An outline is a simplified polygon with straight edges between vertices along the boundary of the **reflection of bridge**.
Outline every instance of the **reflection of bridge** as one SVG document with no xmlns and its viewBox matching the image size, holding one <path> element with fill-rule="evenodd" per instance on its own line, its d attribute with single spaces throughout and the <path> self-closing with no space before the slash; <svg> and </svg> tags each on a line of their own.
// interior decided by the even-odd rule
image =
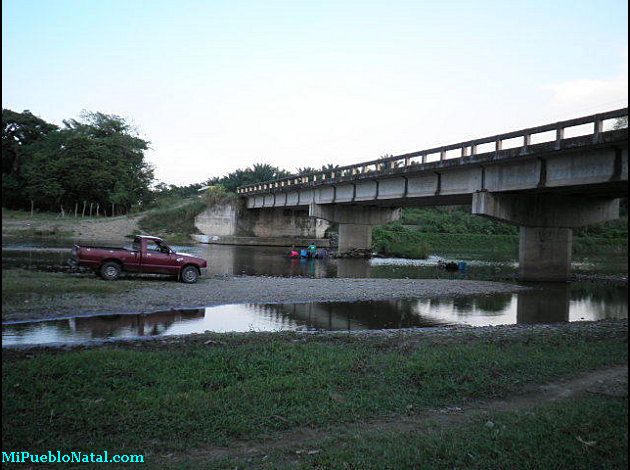
<svg viewBox="0 0 630 470">
<path fill-rule="evenodd" d="M 339 250 L 370 247 L 372 226 L 398 219 L 401 206 L 472 204 L 474 213 L 521 226 L 520 269 L 523 278 L 537 280 L 564 280 L 569 275 L 572 229 L 618 217 L 619 198 L 627 196 L 628 168 L 628 128 L 615 129 L 618 118 L 627 118 L 628 108 L 421 151 L 243 187 L 238 190 L 250 210 L 307 207 L 310 216 L 339 223 Z"/>
</svg>

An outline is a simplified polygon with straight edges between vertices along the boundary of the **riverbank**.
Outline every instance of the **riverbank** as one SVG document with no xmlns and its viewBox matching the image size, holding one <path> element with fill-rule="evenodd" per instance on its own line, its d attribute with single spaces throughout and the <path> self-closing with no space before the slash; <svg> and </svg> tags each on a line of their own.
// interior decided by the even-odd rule
<svg viewBox="0 0 630 470">
<path fill-rule="evenodd" d="M 453 254 L 466 255 L 496 260 L 511 260 L 518 259 L 519 247 L 519 234 L 450 233 L 426 232 L 421 226 L 402 225 L 398 223 L 376 227 L 373 232 L 373 242 L 375 251 L 382 255 L 416 259 L 424 259 L 429 254 L 448 256 Z M 628 237 L 604 237 L 595 235 L 574 235 L 572 246 L 572 259 L 581 260 L 599 256 L 627 258 L 628 250 Z"/>
<path fill-rule="evenodd" d="M 207 206 L 207 201 L 196 199 L 188 199 L 128 215 L 116 216 L 84 217 L 68 214 L 63 217 L 53 213 L 31 213 L 2 209 L 2 241 L 47 240 L 60 241 L 67 240 L 68 244 L 73 240 L 83 240 L 95 243 L 104 242 L 126 243 L 135 234 L 142 233 L 163 237 L 173 244 L 193 242 L 192 234 L 199 233 L 194 224 L 194 217 Z"/>
<path fill-rule="evenodd" d="M 388 279 L 290 278 L 254 276 L 206 278 L 193 285 L 182 284 L 170 279 L 159 278 L 124 279 L 113 282 L 107 282 L 91 274 L 47 273 L 8 268 L 2 272 L 3 286 L 2 321 L 34 320 L 61 316 L 103 313 L 140 313 L 187 308 L 195 308 L 234 303 L 250 303 L 349 302 L 400 299 L 433 298 L 518 292 L 527 288 L 518 285 L 488 281 L 426 279 Z"/>
<path fill-rule="evenodd" d="M 14 241 L 24 242 L 26 240 L 49 240 L 60 241 L 67 240 L 70 246 L 73 239 L 91 240 L 98 241 L 118 241 L 122 243 L 129 241 L 126 237 L 138 231 L 138 222 L 142 218 L 141 214 L 113 217 L 76 217 L 69 215 L 62 217 L 56 214 L 46 213 L 30 215 L 28 213 L 3 209 L 2 214 L 2 235 L 3 243 Z"/>
<path fill-rule="evenodd" d="M 3 351 L 3 428 L 3 449 L 37 452 L 49 449 L 141 453 L 150 467 L 209 468 L 395 468 L 429 466 L 437 468 L 507 466 L 587 468 L 627 468 L 627 320 L 584 323 L 477 328 L 453 328 L 380 333 L 262 334 L 208 334 L 140 342 L 134 341 L 65 350 L 46 348 Z"/>
</svg>

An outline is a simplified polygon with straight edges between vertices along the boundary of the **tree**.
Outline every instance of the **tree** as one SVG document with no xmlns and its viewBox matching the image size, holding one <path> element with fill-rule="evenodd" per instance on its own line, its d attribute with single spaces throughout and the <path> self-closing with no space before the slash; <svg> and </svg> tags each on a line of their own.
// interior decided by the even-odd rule
<svg viewBox="0 0 630 470">
<path fill-rule="evenodd" d="M 619 118 L 618 118 L 613 125 L 613 129 L 617 130 L 620 129 L 627 128 L 628 126 L 628 116 L 624 116 Z"/>
<path fill-rule="evenodd" d="M 85 202 L 98 205 L 103 213 L 107 211 L 111 214 L 118 206 L 118 212 L 127 211 L 132 207 L 142 205 L 150 194 L 149 187 L 153 180 L 153 171 L 144 158 L 144 152 L 148 147 L 148 142 L 139 137 L 136 130 L 119 116 L 84 112 L 79 120 L 65 120 L 63 128 L 45 128 L 46 132 L 25 134 L 20 145 L 21 161 L 18 172 L 22 187 L 17 199 L 21 201 L 21 206 L 34 205 L 41 209 L 64 211 L 64 207 L 69 209 Z M 4 177 L 12 191 L 14 187 L 15 175 L 11 173 Z"/>
<path fill-rule="evenodd" d="M 34 115 L 30 111 L 26 110 L 20 113 L 7 109 L 2 109 L 2 193 L 3 205 L 10 207 L 19 207 L 25 199 L 25 182 L 20 172 L 25 150 L 30 145 L 43 139 L 50 133 L 56 130 L 57 126 L 53 125 Z"/>
<path fill-rule="evenodd" d="M 318 172 L 318 170 L 312 167 L 305 167 L 303 168 L 298 168 L 297 173 L 299 175 L 305 175 L 314 173 Z"/>
<path fill-rule="evenodd" d="M 335 170 L 339 168 L 339 165 L 331 164 L 327 164 L 322 166 L 321 171 L 331 171 Z"/>
<path fill-rule="evenodd" d="M 20 149 L 25 146 L 42 139 L 51 132 L 57 129 L 56 125 L 48 123 L 40 118 L 34 115 L 28 110 L 19 113 L 6 109 L 2 109 L 2 174 L 15 174 L 19 171 L 20 163 Z"/>
<path fill-rule="evenodd" d="M 235 192 L 238 187 L 262 182 L 290 176 L 291 173 L 269 164 L 255 164 L 252 168 L 239 169 L 225 176 L 209 179 L 206 184 L 211 185 L 221 185 L 228 191 Z"/>
</svg>

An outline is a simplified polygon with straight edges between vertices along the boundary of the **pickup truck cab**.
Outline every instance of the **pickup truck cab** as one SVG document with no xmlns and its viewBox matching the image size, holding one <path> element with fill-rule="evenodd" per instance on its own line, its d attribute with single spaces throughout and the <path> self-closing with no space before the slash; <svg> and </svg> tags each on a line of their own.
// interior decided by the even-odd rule
<svg viewBox="0 0 630 470">
<path fill-rule="evenodd" d="M 131 249 L 74 245 L 70 262 L 72 265 L 86 267 L 93 270 L 106 280 L 114 280 L 120 277 L 122 272 L 160 274 L 174 275 L 183 283 L 196 283 L 199 277 L 207 271 L 207 260 L 186 254 L 174 252 L 161 238 L 150 236 L 136 236 L 133 241 Z"/>
</svg>

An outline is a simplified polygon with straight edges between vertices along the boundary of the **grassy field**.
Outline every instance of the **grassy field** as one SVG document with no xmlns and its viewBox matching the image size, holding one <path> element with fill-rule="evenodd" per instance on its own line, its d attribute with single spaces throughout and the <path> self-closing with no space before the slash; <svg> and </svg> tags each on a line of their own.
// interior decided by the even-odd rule
<svg viewBox="0 0 630 470">
<path fill-rule="evenodd" d="M 520 469 L 547 468 L 586 469 L 596 468 L 627 469 L 627 400 L 588 396 L 576 400 L 560 402 L 536 407 L 533 411 L 496 413 L 480 415 L 459 426 L 434 432 L 424 432 L 417 430 L 391 431 L 366 431 L 307 443 L 305 450 L 299 454 L 276 451 L 252 465 L 252 461 L 245 458 L 228 458 L 217 462 L 216 467 L 228 469 L 258 467 L 264 469 L 285 468 L 308 469 L 375 469 L 438 468 L 451 469 L 455 468 L 478 469 L 500 468 Z M 186 468 L 202 467 L 205 462 L 200 458 L 187 462 Z"/>
<path fill-rule="evenodd" d="M 134 290 L 151 284 L 150 282 L 133 279 L 121 279 L 115 282 L 106 282 L 94 276 L 85 274 L 75 275 L 67 273 L 54 273 L 33 271 L 21 269 L 2 269 L 2 304 L 25 302 L 37 298 L 48 298 L 68 294 L 82 293 L 98 295 L 109 295 Z"/>
<path fill-rule="evenodd" d="M 222 446 L 299 429 L 326 429 L 330 426 L 415 414 L 424 410 L 481 399 L 503 397 L 523 391 L 523 387 L 598 368 L 627 362 L 627 342 L 619 338 L 592 338 L 582 333 L 550 332 L 544 336 L 529 334 L 507 339 L 496 336 L 456 341 L 404 341 L 397 337 L 382 337 L 271 335 L 203 335 L 180 341 L 139 343 L 83 350 L 3 352 L 3 450 L 26 449 L 33 451 L 52 449 L 92 450 L 97 449 L 145 453 L 149 465 L 161 464 L 164 454 L 196 466 L 187 456 L 203 446 Z M 445 435 L 364 434 L 337 439 L 324 451 L 300 461 L 306 468 L 395 468 L 421 463 L 425 457 L 439 467 L 467 466 L 470 461 L 484 467 L 496 460 L 503 469 L 520 457 L 532 458 L 534 463 L 551 463 L 570 442 L 575 448 L 566 457 L 578 463 L 582 444 L 576 444 L 575 436 L 598 442 L 597 455 L 615 468 L 624 462 L 627 443 L 626 409 L 622 404 L 593 400 L 552 407 L 538 414 L 501 415 L 491 418 L 506 429 L 496 436 L 474 421 Z M 283 467 L 284 455 L 270 456 L 270 468 Z M 234 460 L 218 460 L 215 465 L 234 469 Z"/>
</svg>

